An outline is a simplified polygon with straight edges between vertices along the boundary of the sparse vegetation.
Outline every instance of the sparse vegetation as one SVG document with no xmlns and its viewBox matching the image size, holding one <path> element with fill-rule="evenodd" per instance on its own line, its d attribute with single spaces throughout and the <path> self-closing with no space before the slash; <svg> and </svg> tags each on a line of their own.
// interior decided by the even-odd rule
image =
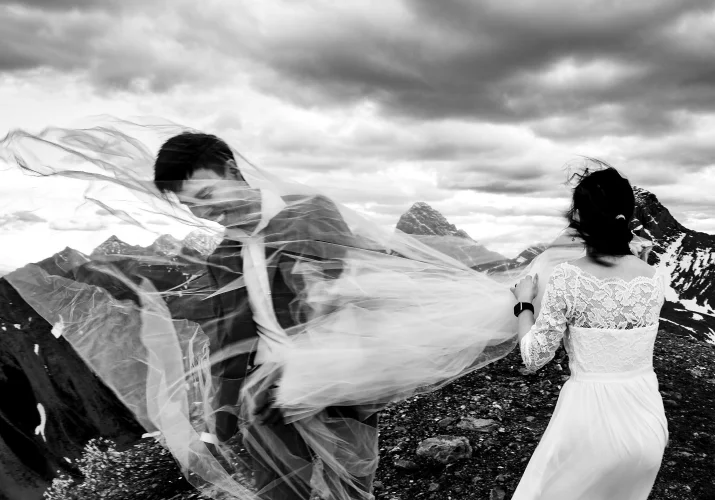
<svg viewBox="0 0 715 500">
<path fill-rule="evenodd" d="M 124 450 L 118 450 L 114 443 L 105 439 L 94 439 L 86 445 L 83 455 L 76 464 L 82 476 L 77 478 L 65 475 L 56 478 L 44 496 L 45 500 L 117 500 L 124 499 L 147 500 L 163 500 L 173 498 L 178 494 L 193 491 L 192 486 L 185 480 L 171 454 L 154 439 L 144 439 Z M 179 498 L 192 498 L 187 495 Z"/>
</svg>

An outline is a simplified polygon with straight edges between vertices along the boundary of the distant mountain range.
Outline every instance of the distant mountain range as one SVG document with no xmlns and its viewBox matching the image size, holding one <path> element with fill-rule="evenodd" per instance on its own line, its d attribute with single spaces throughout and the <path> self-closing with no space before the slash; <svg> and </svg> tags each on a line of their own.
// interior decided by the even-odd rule
<svg viewBox="0 0 715 500">
<path fill-rule="evenodd" d="M 661 328 L 666 331 L 715 343 L 715 236 L 691 230 L 681 225 L 658 200 L 654 194 L 644 189 L 635 187 L 636 208 L 631 227 L 635 234 L 653 241 L 654 247 L 649 257 L 649 263 L 667 269 L 671 279 L 671 292 L 663 309 L 661 320 Z M 397 229 L 409 234 L 413 234 L 435 248 L 440 249 L 477 270 L 486 271 L 513 269 L 528 265 L 532 260 L 546 249 L 546 245 L 534 245 L 521 252 L 516 258 L 508 259 L 476 243 L 463 231 L 456 228 L 440 213 L 425 203 L 420 202 L 413 205 L 399 220 Z M 462 237 L 467 243 L 457 251 L 450 248 L 454 242 L 439 244 L 447 236 Z"/>
<path fill-rule="evenodd" d="M 108 260 L 105 258 L 115 256 L 119 258 L 126 257 L 146 257 L 152 259 L 160 258 L 160 260 L 182 256 L 190 256 L 209 255 L 220 241 L 220 236 L 211 234 L 200 230 L 195 230 L 188 234 L 182 241 L 168 234 L 160 236 L 149 247 L 144 247 L 127 244 L 113 235 L 93 250 L 89 257 L 93 259 Z"/>
</svg>

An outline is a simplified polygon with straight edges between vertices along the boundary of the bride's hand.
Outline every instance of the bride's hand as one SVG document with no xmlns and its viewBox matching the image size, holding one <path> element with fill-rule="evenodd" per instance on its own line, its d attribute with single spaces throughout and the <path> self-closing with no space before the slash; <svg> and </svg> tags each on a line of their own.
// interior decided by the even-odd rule
<svg viewBox="0 0 715 500">
<path fill-rule="evenodd" d="M 518 302 L 527 302 L 531 303 L 537 295 L 538 291 L 538 274 L 533 277 L 527 276 L 514 286 L 511 290 Z"/>
</svg>

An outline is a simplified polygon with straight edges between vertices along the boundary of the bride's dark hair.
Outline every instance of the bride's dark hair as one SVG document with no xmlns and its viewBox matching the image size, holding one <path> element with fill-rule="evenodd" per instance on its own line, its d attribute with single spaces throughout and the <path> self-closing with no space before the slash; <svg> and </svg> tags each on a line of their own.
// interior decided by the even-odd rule
<svg viewBox="0 0 715 500">
<path fill-rule="evenodd" d="M 635 197 L 630 182 L 614 168 L 603 161 L 588 158 L 580 173 L 569 172 L 569 183 L 574 184 L 572 204 L 566 215 L 570 228 L 574 229 L 583 240 L 590 254 L 600 263 L 604 263 L 598 257 L 631 255 L 629 244 L 634 236 L 629 227 L 635 208 Z"/>
</svg>

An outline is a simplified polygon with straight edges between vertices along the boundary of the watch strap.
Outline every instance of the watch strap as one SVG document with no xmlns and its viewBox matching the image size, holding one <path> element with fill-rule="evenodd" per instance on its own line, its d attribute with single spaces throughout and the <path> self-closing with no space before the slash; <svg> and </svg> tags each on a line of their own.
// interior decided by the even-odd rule
<svg viewBox="0 0 715 500">
<path fill-rule="evenodd" d="M 535 312 L 533 304 L 532 304 L 528 302 L 520 302 L 515 305 L 514 310 L 514 314 L 517 318 L 524 310 L 529 310 L 533 313 Z"/>
</svg>

